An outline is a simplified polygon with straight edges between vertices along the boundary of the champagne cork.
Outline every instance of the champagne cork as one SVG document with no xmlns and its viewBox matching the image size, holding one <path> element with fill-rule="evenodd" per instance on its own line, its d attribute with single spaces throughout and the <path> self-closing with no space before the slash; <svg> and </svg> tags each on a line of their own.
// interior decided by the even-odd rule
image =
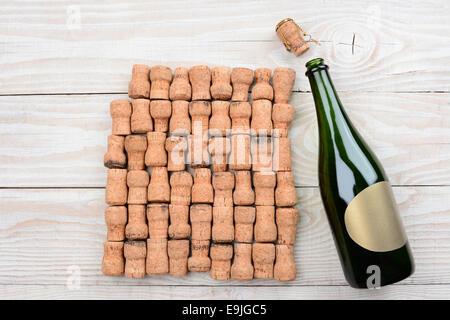
<svg viewBox="0 0 450 320">
<path fill-rule="evenodd" d="M 147 189 L 149 182 L 149 176 L 146 170 L 134 170 L 128 172 L 127 177 L 127 185 L 129 189 L 128 192 L 128 204 L 147 204 Z"/>
<path fill-rule="evenodd" d="M 127 186 L 127 169 L 108 169 L 107 177 L 107 181 L 105 193 L 105 200 L 106 204 L 111 205 L 125 205 L 127 202 L 128 191 Z"/>
<path fill-rule="evenodd" d="M 295 244 L 296 238 L 297 228 L 299 216 L 298 218 L 298 210 L 295 208 L 276 208 L 276 220 L 278 235 L 278 244 L 284 244 L 291 245 Z"/>
<path fill-rule="evenodd" d="M 191 100 L 191 86 L 189 82 L 189 70 L 183 67 L 179 67 L 175 69 L 172 83 L 170 86 L 169 97 L 170 95 L 170 100 L 174 101 L 179 100 L 183 100 L 187 101 Z"/>
<path fill-rule="evenodd" d="M 189 144 L 187 159 L 190 167 L 194 168 L 205 167 L 209 167 L 210 160 L 208 150 L 208 140 L 207 133 L 203 134 L 199 133 L 199 134 L 190 135 L 188 138 L 188 146 Z"/>
<path fill-rule="evenodd" d="M 295 280 L 297 272 L 296 265 L 294 259 L 294 251 L 292 245 L 287 245 L 278 244 L 276 247 L 276 261 L 274 267 L 274 276 L 275 280 L 280 281 L 291 281 Z"/>
<path fill-rule="evenodd" d="M 278 103 L 273 105 L 272 118 L 274 131 L 273 129 L 273 135 L 281 137 L 287 137 L 291 123 L 294 117 L 294 108 L 292 105 L 285 103 Z"/>
<path fill-rule="evenodd" d="M 275 68 L 273 76 L 274 101 L 276 103 L 288 103 L 291 95 L 295 80 L 296 74 L 295 70 L 288 68 L 284 68 L 278 67 L 280 68 Z"/>
<path fill-rule="evenodd" d="M 231 100 L 234 101 L 248 101 L 248 94 L 250 85 L 253 83 L 253 70 L 246 68 L 233 68 L 231 75 L 231 80 L 233 87 L 233 92 Z"/>
<path fill-rule="evenodd" d="M 145 169 L 145 163 L 144 159 L 145 157 L 145 153 L 147 149 L 147 139 L 145 136 L 135 135 L 128 135 L 124 141 L 124 145 L 128 155 L 128 170 L 141 170 Z"/>
<path fill-rule="evenodd" d="M 167 132 L 169 129 L 169 119 L 171 115 L 172 111 L 171 102 L 168 100 L 152 100 L 150 103 L 150 113 L 154 121 L 154 132 Z"/>
<path fill-rule="evenodd" d="M 148 227 L 146 221 L 146 205 L 128 205 L 128 222 L 125 231 L 126 238 L 130 240 L 142 240 L 148 238 Z"/>
<path fill-rule="evenodd" d="M 255 189 L 255 204 L 259 206 L 274 206 L 274 191 L 276 183 L 276 177 L 275 173 L 271 172 L 255 172 L 253 178 L 253 182 Z"/>
<path fill-rule="evenodd" d="M 171 192 L 170 188 L 168 175 L 168 171 L 166 167 L 153 167 L 151 172 L 151 176 L 150 183 L 148 186 L 148 201 L 155 203 L 164 203 L 170 201 L 170 196 Z"/>
<path fill-rule="evenodd" d="M 148 204 L 147 207 L 147 216 L 149 231 L 149 237 L 152 239 L 167 239 L 168 233 L 169 215 L 168 204 Z"/>
<path fill-rule="evenodd" d="M 211 72 L 209 67 L 204 65 L 197 65 L 199 66 L 194 66 L 189 69 L 189 77 L 192 87 L 192 101 L 201 100 L 211 100 L 210 90 L 211 76 Z"/>
<path fill-rule="evenodd" d="M 127 164 L 127 159 L 124 152 L 124 144 L 125 138 L 121 136 L 111 135 L 108 138 L 108 147 L 107 151 L 104 156 L 104 166 L 111 169 L 117 169 L 126 168 Z"/>
<path fill-rule="evenodd" d="M 167 166 L 167 154 L 165 148 L 166 134 L 162 132 L 148 132 L 147 135 L 148 146 L 145 155 L 145 165 L 151 167 L 163 167 Z"/>
<path fill-rule="evenodd" d="M 123 241 L 125 238 L 125 228 L 127 221 L 127 208 L 124 206 L 113 206 L 105 208 L 105 220 L 107 227 L 107 241 Z"/>
<path fill-rule="evenodd" d="M 273 70 L 266 68 L 260 68 L 255 70 L 254 75 L 255 73 L 255 84 L 252 90 L 252 100 L 266 99 L 272 101 L 273 97 L 273 89 L 270 83 L 271 75 Z"/>
<path fill-rule="evenodd" d="M 228 154 L 230 153 L 231 147 L 230 139 L 225 137 L 214 137 L 209 140 L 208 145 L 208 150 L 211 156 L 212 160 L 212 166 L 214 172 L 227 171 L 227 166 Z"/>
<path fill-rule="evenodd" d="M 255 194 L 252 188 L 252 179 L 250 171 L 234 171 L 235 179 L 235 189 L 233 193 L 233 200 L 235 205 L 253 205 L 255 200 Z"/>
<path fill-rule="evenodd" d="M 124 247 L 124 242 L 112 242 L 106 241 L 108 242 L 104 242 L 104 254 L 102 262 L 102 273 L 107 276 L 121 276 L 124 272 L 124 265 L 125 265 L 123 253 Z"/>
<path fill-rule="evenodd" d="M 251 140 L 251 145 L 252 167 L 252 171 L 267 172 L 272 172 L 272 165 L 273 167 L 272 158 L 272 139 L 269 137 L 253 137 Z"/>
<path fill-rule="evenodd" d="M 146 273 L 150 275 L 154 275 L 167 274 L 169 271 L 169 261 L 167 249 L 168 243 L 168 239 L 147 239 L 147 250 L 146 269 Z"/>
<path fill-rule="evenodd" d="M 253 273 L 254 271 L 252 263 L 252 244 L 244 243 L 234 243 L 234 258 L 233 263 L 231 267 L 231 277 L 233 280 L 244 281 L 248 281 L 253 279 Z"/>
<path fill-rule="evenodd" d="M 124 255 L 126 259 L 125 266 L 125 277 L 130 278 L 144 278 L 146 273 L 146 258 L 147 250 L 145 241 L 127 241 L 124 245 Z"/>
<path fill-rule="evenodd" d="M 171 204 L 186 205 L 190 205 L 191 201 L 191 190 L 193 183 L 192 175 L 186 171 L 178 171 L 180 172 L 175 172 L 171 175 L 170 179 L 171 195 Z"/>
<path fill-rule="evenodd" d="M 192 189 L 192 203 L 213 203 L 214 198 L 213 197 L 213 188 L 211 182 L 211 172 L 209 168 L 195 168 L 194 171 L 194 183 Z"/>
<path fill-rule="evenodd" d="M 297 193 L 294 184 L 294 175 L 292 171 L 287 171 L 283 172 L 277 172 L 277 186 L 275 190 L 275 201 L 277 206 L 282 207 L 289 207 L 294 206 L 298 203 Z"/>
<path fill-rule="evenodd" d="M 234 176 L 232 172 L 215 172 L 213 176 L 214 198 L 214 207 L 233 207 L 233 191 L 235 183 Z"/>
<path fill-rule="evenodd" d="M 277 24 L 276 28 L 276 32 L 278 36 L 283 43 L 287 51 L 293 52 L 297 57 L 299 56 L 309 49 L 309 45 L 304 41 L 302 34 L 303 32 L 297 24 L 290 18 L 287 18 L 282 20 Z"/>
<path fill-rule="evenodd" d="M 207 204 L 195 204 L 190 206 L 190 217 L 192 232 L 192 237 L 191 235 L 192 240 L 211 240 L 211 229 L 212 213 L 212 209 L 211 205 Z"/>
<path fill-rule="evenodd" d="M 251 140 L 249 135 L 237 134 L 239 135 L 231 135 L 231 152 L 229 158 L 229 169 L 237 171 L 243 170 L 247 171 L 251 169 L 252 165 L 252 161 L 251 157 L 250 148 Z"/>
<path fill-rule="evenodd" d="M 212 240 L 216 242 L 224 243 L 228 243 L 234 241 L 233 207 L 219 207 L 213 206 L 213 217 L 212 236 Z"/>
<path fill-rule="evenodd" d="M 226 136 L 230 132 L 231 126 L 231 119 L 229 115 L 229 111 L 230 103 L 227 101 L 212 101 L 212 115 L 209 121 L 209 134 L 212 136 Z"/>
<path fill-rule="evenodd" d="M 273 159 L 273 167 L 274 171 L 291 171 L 291 143 L 290 138 L 279 137 L 275 137 L 273 141 L 274 152 Z"/>
<path fill-rule="evenodd" d="M 128 89 L 128 96 L 134 99 L 149 98 L 150 88 L 151 86 L 149 80 L 149 76 L 150 70 L 149 66 L 136 64 L 132 68 L 132 78 L 129 84 Z"/>
<path fill-rule="evenodd" d="M 256 242 L 275 242 L 277 239 L 277 228 L 275 222 L 275 206 L 256 206 L 256 219 L 254 227 L 254 236 Z"/>
<path fill-rule="evenodd" d="M 253 243 L 252 257 L 254 266 L 254 278 L 265 279 L 270 279 L 274 277 L 274 271 L 275 249 L 275 245 L 271 243 Z"/>
<path fill-rule="evenodd" d="M 212 244 L 210 250 L 211 264 L 210 275 L 212 279 L 219 280 L 227 280 L 230 278 L 231 266 L 231 260 L 233 256 L 233 249 L 232 245 L 226 244 Z"/>
<path fill-rule="evenodd" d="M 112 120 L 112 135 L 127 135 L 131 133 L 131 128 L 130 121 L 132 109 L 131 104 L 128 100 L 113 100 L 110 104 L 110 113 Z"/>
<path fill-rule="evenodd" d="M 263 99 L 261 100 L 254 100 L 252 104 L 252 110 L 251 131 L 253 135 L 271 136 L 272 130 L 272 104 L 270 100 Z"/>
<path fill-rule="evenodd" d="M 171 136 L 166 139 L 165 146 L 168 156 L 167 171 L 185 171 L 185 153 L 187 149 L 187 138 L 180 136 Z"/>
<path fill-rule="evenodd" d="M 210 89 L 211 95 L 214 99 L 221 100 L 230 100 L 232 93 L 232 87 L 230 83 L 231 75 L 231 69 L 228 67 L 216 67 L 212 69 L 212 85 Z"/>
<path fill-rule="evenodd" d="M 207 101 L 193 101 L 189 103 L 189 113 L 191 117 L 192 121 L 191 127 L 194 134 L 201 132 L 202 136 L 208 130 L 209 126 L 209 118 L 211 114 L 211 102 Z"/>
<path fill-rule="evenodd" d="M 250 119 L 252 111 L 252 108 L 249 102 L 232 102 L 230 105 L 230 115 L 232 122 L 232 134 L 250 134 Z"/>
<path fill-rule="evenodd" d="M 169 130 L 171 135 L 186 136 L 191 133 L 191 121 L 189 115 L 189 102 L 185 101 L 172 101 L 172 115 L 169 122 Z"/>
<path fill-rule="evenodd" d="M 150 101 L 146 99 L 135 99 L 132 103 L 131 127 L 131 132 L 136 133 L 145 133 L 153 131 L 153 124 L 152 119 L 150 115 Z"/>
<path fill-rule="evenodd" d="M 167 100 L 169 99 L 169 89 L 172 78 L 172 73 L 171 69 L 165 66 L 152 66 L 150 73 L 150 78 L 152 83 L 150 93 L 150 99 L 154 99 Z"/>
<path fill-rule="evenodd" d="M 178 205 L 170 204 L 169 207 L 170 225 L 168 231 L 170 239 L 188 239 L 191 234 L 191 227 L 189 224 L 189 206 L 185 205 Z"/>
<path fill-rule="evenodd" d="M 186 275 L 188 270 L 187 265 L 188 265 L 189 245 L 189 240 L 169 240 L 168 243 L 169 268 L 171 276 L 178 277 Z"/>
<path fill-rule="evenodd" d="M 191 240 L 191 257 L 188 258 L 188 270 L 192 272 L 205 272 L 210 270 L 211 263 L 211 259 L 209 258 L 210 242 L 209 240 Z"/>
<path fill-rule="evenodd" d="M 254 226 L 253 225 L 255 221 L 255 207 L 235 206 L 234 209 L 235 233 L 235 241 L 240 242 L 249 243 L 253 242 L 253 230 Z"/>
</svg>

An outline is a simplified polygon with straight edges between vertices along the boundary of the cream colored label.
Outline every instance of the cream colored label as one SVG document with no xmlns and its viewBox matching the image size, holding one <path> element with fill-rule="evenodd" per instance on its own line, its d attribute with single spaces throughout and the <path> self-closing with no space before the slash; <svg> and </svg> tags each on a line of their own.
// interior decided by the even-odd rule
<svg viewBox="0 0 450 320">
<path fill-rule="evenodd" d="M 376 252 L 385 252 L 394 250 L 403 246 L 407 240 L 398 211 L 393 194 L 391 186 L 389 182 L 384 181 L 375 184 L 368 187 L 361 192 L 351 201 L 346 210 L 344 218 L 346 228 L 352 240 L 365 249 Z"/>
</svg>

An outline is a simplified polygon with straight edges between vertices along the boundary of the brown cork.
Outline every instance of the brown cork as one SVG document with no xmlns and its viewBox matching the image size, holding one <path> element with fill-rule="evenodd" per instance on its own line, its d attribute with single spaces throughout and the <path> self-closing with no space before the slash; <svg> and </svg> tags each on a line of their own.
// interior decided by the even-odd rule
<svg viewBox="0 0 450 320">
<path fill-rule="evenodd" d="M 188 268 L 189 244 L 189 240 L 168 240 L 168 247 L 169 265 L 170 275 L 177 277 L 183 276 L 187 274 Z"/>
<path fill-rule="evenodd" d="M 233 280 L 244 281 L 248 281 L 253 279 L 253 275 L 254 271 L 252 263 L 252 244 L 244 243 L 234 243 L 234 258 L 233 263 L 231 267 L 231 277 Z"/>
<path fill-rule="evenodd" d="M 253 182 L 255 190 L 255 204 L 259 206 L 270 206 L 274 205 L 274 191 L 276 183 L 276 176 L 274 172 L 255 172 L 253 178 Z"/>
<path fill-rule="evenodd" d="M 299 56 L 309 49 L 309 45 L 305 42 L 302 36 L 303 32 L 297 24 L 290 18 L 286 18 L 281 21 L 277 24 L 276 31 L 278 36 L 285 46 L 287 50 L 294 53 L 297 57 Z"/>
<path fill-rule="evenodd" d="M 278 244 L 286 244 L 291 245 L 295 244 L 296 239 L 297 227 L 299 218 L 298 215 L 298 210 L 295 208 L 276 208 L 276 221 L 278 233 Z"/>
<path fill-rule="evenodd" d="M 267 172 L 271 172 L 273 164 L 272 161 L 272 139 L 269 137 L 252 137 L 251 144 L 252 166 L 252 171 Z"/>
<path fill-rule="evenodd" d="M 255 221 L 255 207 L 235 206 L 234 209 L 235 234 L 235 241 L 241 242 L 245 242 L 249 243 L 253 242 L 253 230 L 254 226 L 253 225 Z"/>
<path fill-rule="evenodd" d="M 207 133 L 203 134 L 199 133 L 200 134 L 190 135 L 188 138 L 188 151 L 187 160 L 190 167 L 194 168 L 205 167 L 209 167 L 210 162 L 208 148 L 208 140 Z"/>
<path fill-rule="evenodd" d="M 233 207 L 233 191 L 235 184 L 234 174 L 231 172 L 215 172 L 213 175 L 214 199 L 214 207 Z"/>
<path fill-rule="evenodd" d="M 248 101 L 248 94 L 250 85 L 253 83 L 253 70 L 246 68 L 233 68 L 231 75 L 231 80 L 233 87 L 233 92 L 231 100 L 234 101 Z"/>
<path fill-rule="evenodd" d="M 231 152 L 229 158 L 229 169 L 237 171 L 241 170 L 245 170 L 247 171 L 251 169 L 252 165 L 252 160 L 251 156 L 250 149 L 251 140 L 249 135 L 238 134 L 231 136 Z"/>
<path fill-rule="evenodd" d="M 277 228 L 275 222 L 275 206 L 256 206 L 256 219 L 254 227 L 254 236 L 256 242 L 273 242 L 277 240 Z"/>
<path fill-rule="evenodd" d="M 287 137 L 291 123 L 294 117 L 294 108 L 292 105 L 285 103 L 278 103 L 273 105 L 272 117 L 273 123 L 273 135 L 281 137 Z"/>
<path fill-rule="evenodd" d="M 188 258 L 188 270 L 192 272 L 205 272 L 210 270 L 211 263 L 211 259 L 209 258 L 210 242 L 209 240 L 191 240 L 191 257 Z"/>
<path fill-rule="evenodd" d="M 275 201 L 277 206 L 282 207 L 289 207 L 294 206 L 298 203 L 297 193 L 294 184 L 294 175 L 292 171 L 287 171 L 283 172 L 277 172 L 277 186 L 275 190 Z"/>
<path fill-rule="evenodd" d="M 195 204 L 190 206 L 190 219 L 192 230 L 192 237 L 191 235 L 192 240 L 211 240 L 211 229 L 212 213 L 212 209 L 211 205 L 207 204 Z"/>
<path fill-rule="evenodd" d="M 184 136 L 191 134 L 191 121 L 189 115 L 189 102 L 185 101 L 172 101 L 172 115 L 169 122 L 169 130 L 171 135 L 175 135 Z"/>
<path fill-rule="evenodd" d="M 128 158 L 128 170 L 140 170 L 145 169 L 145 163 L 144 159 L 145 157 L 145 153 L 147 149 L 147 139 L 145 136 L 137 135 L 130 135 L 125 138 L 124 146 L 127 152 Z"/>
<path fill-rule="evenodd" d="M 150 101 L 146 99 L 135 99 L 132 103 L 131 127 L 131 132 L 136 133 L 145 133 L 153 131 L 153 123 L 152 119 L 150 115 Z"/>
<path fill-rule="evenodd" d="M 124 242 L 112 242 L 106 241 L 108 242 L 104 242 L 104 254 L 102 262 L 102 273 L 107 276 L 119 276 L 123 274 L 125 267 L 125 263 L 123 254 L 124 248 Z"/>
<path fill-rule="evenodd" d="M 108 138 L 108 147 L 107 151 L 104 156 L 104 166 L 111 169 L 115 169 L 126 168 L 127 164 L 127 159 L 124 152 L 124 144 L 125 138 L 121 136 L 111 135 Z"/>
<path fill-rule="evenodd" d="M 193 101 L 189 103 L 189 113 L 191 117 L 192 121 L 191 127 L 193 134 L 200 132 L 203 134 L 208 130 L 209 126 L 209 118 L 211 114 L 212 107 L 211 106 L 211 102 L 207 101 Z"/>
<path fill-rule="evenodd" d="M 150 73 L 151 84 L 150 99 L 154 99 L 169 100 L 169 89 L 172 78 L 172 70 L 165 66 L 152 66 Z"/>
<path fill-rule="evenodd" d="M 191 190 L 193 183 L 192 175 L 186 171 L 181 171 L 177 172 L 173 172 L 170 178 L 171 194 L 171 204 L 186 205 L 190 205 L 191 201 Z"/>
<path fill-rule="evenodd" d="M 148 145 L 147 150 L 145 154 L 145 165 L 151 167 L 163 167 L 167 166 L 167 154 L 165 148 L 166 134 L 162 132 L 147 132 L 147 141 Z"/>
<path fill-rule="evenodd" d="M 249 102 L 232 102 L 230 105 L 230 117 L 232 120 L 232 134 L 250 134 L 250 119 L 252 111 L 252 108 Z"/>
<path fill-rule="evenodd" d="M 170 202 L 170 196 L 171 192 L 170 188 L 168 175 L 168 171 L 166 167 L 153 167 L 151 172 L 151 176 L 150 183 L 148 186 L 148 202 Z"/>
<path fill-rule="evenodd" d="M 273 97 L 273 89 L 270 83 L 271 75 L 273 70 L 266 68 L 260 68 L 255 70 L 254 75 L 255 73 L 255 84 L 252 90 L 252 100 L 266 99 L 272 101 Z"/>
<path fill-rule="evenodd" d="M 230 100 L 232 93 L 232 87 L 230 83 L 231 75 L 231 69 L 228 67 L 216 67 L 212 69 L 212 85 L 210 89 L 211 95 L 214 99 L 221 100 Z"/>
<path fill-rule="evenodd" d="M 228 243 L 234 241 L 233 207 L 219 207 L 213 206 L 213 217 L 212 236 L 212 240 L 216 242 L 224 243 Z"/>
<path fill-rule="evenodd" d="M 273 159 L 273 169 L 276 171 L 291 171 L 291 143 L 290 138 L 279 137 L 275 137 L 273 141 L 274 152 Z"/>
<path fill-rule="evenodd" d="M 130 121 L 132 110 L 130 101 L 126 100 L 113 100 L 110 104 L 110 113 L 112 120 L 112 135 L 127 135 L 131 133 L 131 128 Z"/>
<path fill-rule="evenodd" d="M 212 136 L 225 136 L 230 133 L 231 125 L 231 119 L 229 113 L 230 102 L 226 101 L 212 101 L 212 115 L 209 121 L 209 134 Z"/>
<path fill-rule="evenodd" d="M 273 76 L 274 101 L 276 103 L 288 103 L 291 95 L 295 80 L 296 74 L 295 70 L 289 68 L 285 68 L 279 67 L 281 68 L 275 68 Z"/>
<path fill-rule="evenodd" d="M 211 172 L 209 168 L 195 168 L 194 171 L 194 183 L 192 189 L 192 203 L 213 203 L 214 197 L 213 188 L 211 182 Z"/>
<path fill-rule="evenodd" d="M 179 67 L 174 70 L 174 74 L 172 83 L 170 86 L 170 93 L 169 91 L 170 100 L 174 101 L 179 100 L 183 100 L 187 101 L 191 99 L 191 86 L 189 82 L 189 70 L 183 67 Z"/>
<path fill-rule="evenodd" d="M 185 171 L 185 153 L 187 149 L 187 138 L 180 136 L 171 136 L 166 139 L 165 146 L 168 156 L 167 171 Z"/>
<path fill-rule="evenodd" d="M 253 243 L 252 257 L 254 266 L 254 278 L 266 279 L 270 279 L 274 277 L 274 271 L 275 249 L 275 245 L 271 243 Z"/>
<path fill-rule="evenodd" d="M 147 248 L 146 271 L 147 274 L 152 275 L 167 274 L 169 271 L 169 261 L 167 249 L 168 243 L 168 239 L 147 239 Z"/>
<path fill-rule="evenodd" d="M 189 69 L 189 77 L 192 87 L 192 101 L 201 100 L 211 100 L 210 90 L 211 76 L 211 72 L 209 67 L 204 65 L 197 65 L 199 66 L 194 66 Z"/>
<path fill-rule="evenodd" d="M 172 239 L 188 239 L 191 234 L 191 227 L 189 224 L 189 206 L 185 205 L 177 205 L 169 204 L 170 225 L 168 231 L 169 237 Z"/>
<path fill-rule="evenodd" d="M 125 230 L 126 238 L 132 240 L 140 240 L 148 238 L 148 227 L 146 221 L 146 205 L 128 205 L 128 222 Z"/>
<path fill-rule="evenodd" d="M 217 280 L 227 280 L 230 278 L 231 268 L 231 260 L 233 256 L 233 249 L 232 245 L 226 244 L 212 244 L 210 252 L 211 261 L 211 265 L 210 274 L 211 278 Z"/>
<path fill-rule="evenodd" d="M 125 205 L 127 202 L 128 191 L 127 186 L 127 169 L 108 169 L 107 177 L 107 181 L 105 193 L 105 202 L 109 205 Z"/>
<path fill-rule="evenodd" d="M 234 171 L 235 179 L 235 189 L 233 193 L 233 200 L 235 205 L 250 205 L 254 204 L 255 198 L 255 194 L 252 188 L 252 179 L 250 171 Z"/>
<path fill-rule="evenodd" d="M 292 245 L 285 245 L 278 244 L 276 247 L 276 260 L 274 268 L 274 276 L 275 280 L 280 281 L 291 281 L 295 280 L 297 272 L 296 265 L 294 259 L 294 251 Z"/>
<path fill-rule="evenodd" d="M 168 204 L 147 204 L 147 216 L 149 231 L 149 237 L 152 239 L 167 239 L 168 235 L 169 213 Z"/>
<path fill-rule="evenodd" d="M 123 241 L 125 238 L 125 228 L 127 221 L 127 208 L 124 206 L 113 206 L 105 208 L 105 220 L 107 227 L 107 241 Z"/>
<path fill-rule="evenodd" d="M 147 170 L 134 170 L 128 172 L 127 177 L 127 185 L 129 189 L 128 192 L 128 204 L 147 204 L 147 190 L 149 182 L 149 176 Z"/>
<path fill-rule="evenodd" d="M 126 259 L 125 266 L 125 277 L 130 278 L 144 278 L 146 273 L 146 258 L 147 250 L 145 241 L 127 241 L 124 245 L 124 255 Z"/>
<path fill-rule="evenodd" d="M 132 78 L 129 84 L 128 89 L 128 96 L 131 98 L 138 99 L 145 98 L 149 99 L 150 88 L 151 86 L 149 80 L 149 76 L 150 70 L 149 66 L 136 64 L 132 68 Z"/>
<path fill-rule="evenodd" d="M 150 103 L 150 113 L 154 121 L 154 131 L 159 132 L 167 132 L 169 129 L 169 119 L 171 115 L 172 109 L 171 105 L 171 101 L 167 100 L 152 100 Z"/>
<path fill-rule="evenodd" d="M 272 132 L 272 104 L 270 100 L 263 99 L 259 100 L 254 100 L 252 104 L 252 110 L 251 131 L 253 135 L 271 136 Z"/>
<path fill-rule="evenodd" d="M 214 137 L 209 140 L 208 145 L 208 150 L 211 156 L 212 160 L 212 165 L 214 172 L 227 171 L 227 166 L 228 154 L 230 153 L 231 147 L 230 139 L 225 137 Z"/>
</svg>

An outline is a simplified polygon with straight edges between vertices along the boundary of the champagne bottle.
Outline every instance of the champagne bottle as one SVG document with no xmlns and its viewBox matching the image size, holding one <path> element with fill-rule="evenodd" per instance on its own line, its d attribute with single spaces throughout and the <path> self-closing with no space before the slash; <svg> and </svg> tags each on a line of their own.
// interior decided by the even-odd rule
<svg viewBox="0 0 450 320">
<path fill-rule="evenodd" d="M 352 124 L 339 99 L 328 72 L 328 67 L 321 58 L 310 60 L 306 65 L 308 77 L 313 95 L 317 114 L 319 135 L 319 181 L 321 195 L 346 279 L 351 286 L 357 288 L 373 288 L 394 283 L 406 278 L 414 272 L 414 264 L 412 254 L 397 209 L 391 186 L 381 164 Z"/>
</svg>

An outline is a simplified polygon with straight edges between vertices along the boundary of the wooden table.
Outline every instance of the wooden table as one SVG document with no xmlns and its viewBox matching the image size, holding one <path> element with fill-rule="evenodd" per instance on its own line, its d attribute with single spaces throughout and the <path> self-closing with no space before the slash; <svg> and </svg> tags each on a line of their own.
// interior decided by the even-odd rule
<svg viewBox="0 0 450 320">
<path fill-rule="evenodd" d="M 227 299 L 318 299 L 366 298 L 373 299 L 450 298 L 450 5 L 446 0 L 401 2 L 348 0 L 334 1 L 256 1 L 245 4 L 240 1 L 200 1 L 196 2 L 138 1 L 123 3 L 111 1 L 105 6 L 87 0 L 53 3 L 33 1 L 2 3 L 0 12 L 0 298 L 176 299 L 180 298 Z M 108 277 L 101 275 L 102 244 L 105 239 L 104 204 L 105 169 L 103 163 L 107 136 L 110 132 L 109 101 L 126 97 L 131 68 L 136 63 L 168 65 L 172 68 L 198 64 L 257 67 L 289 66 L 298 71 L 292 102 L 297 112 L 291 131 L 300 216 L 295 257 L 298 267 L 298 280 L 289 283 L 255 280 L 248 283 L 212 281 L 208 274 L 191 274 L 180 279 L 164 276 L 136 280 Z M 356 127 L 376 152 L 390 177 L 417 264 L 415 275 L 400 283 L 378 290 L 355 290 L 346 285 L 317 188 L 317 131 L 314 107 L 305 72 L 304 62 L 318 55 L 325 58 L 341 98 Z M 298 58 L 286 51 L 274 32 L 276 22 L 290 16 L 322 43 Z"/>
</svg>

